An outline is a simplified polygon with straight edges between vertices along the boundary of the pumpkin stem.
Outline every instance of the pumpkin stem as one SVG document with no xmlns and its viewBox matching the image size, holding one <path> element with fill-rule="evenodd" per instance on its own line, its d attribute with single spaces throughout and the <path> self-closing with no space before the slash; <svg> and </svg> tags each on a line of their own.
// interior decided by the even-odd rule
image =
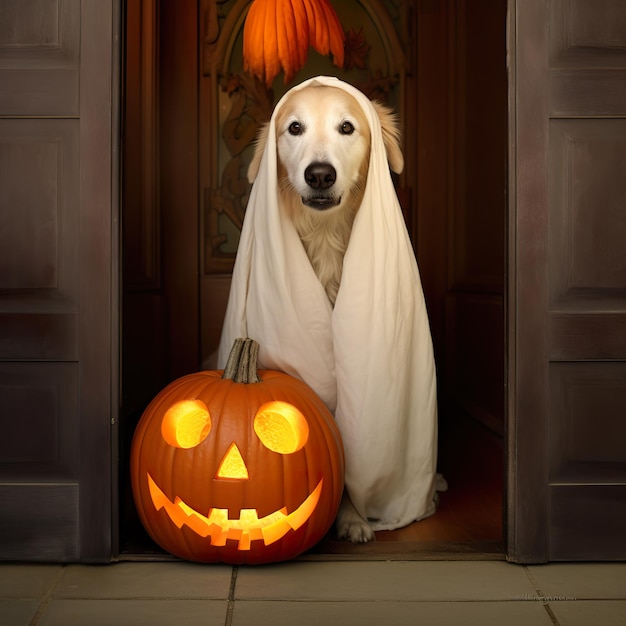
<svg viewBox="0 0 626 626">
<path fill-rule="evenodd" d="M 259 349 L 259 345 L 255 340 L 248 338 L 239 338 L 234 341 L 222 378 L 230 380 L 239 383 L 251 383 L 262 382 L 257 373 L 257 362 Z"/>
</svg>

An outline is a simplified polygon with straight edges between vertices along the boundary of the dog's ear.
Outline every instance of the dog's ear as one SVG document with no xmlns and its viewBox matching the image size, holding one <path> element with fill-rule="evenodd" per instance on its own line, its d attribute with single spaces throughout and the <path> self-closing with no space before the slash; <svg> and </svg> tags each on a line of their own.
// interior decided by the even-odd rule
<svg viewBox="0 0 626 626">
<path fill-rule="evenodd" d="M 269 123 L 265 123 L 260 128 L 255 142 L 254 153 L 248 168 L 247 178 L 250 183 L 253 183 L 256 178 L 258 173 L 263 152 L 266 144 L 269 131 Z"/>
<path fill-rule="evenodd" d="M 404 165 L 404 160 L 401 148 L 401 135 L 397 117 L 392 110 L 378 102 L 374 101 L 372 103 L 379 117 L 381 125 L 383 139 L 389 164 L 392 171 L 398 174 L 402 172 Z"/>
</svg>

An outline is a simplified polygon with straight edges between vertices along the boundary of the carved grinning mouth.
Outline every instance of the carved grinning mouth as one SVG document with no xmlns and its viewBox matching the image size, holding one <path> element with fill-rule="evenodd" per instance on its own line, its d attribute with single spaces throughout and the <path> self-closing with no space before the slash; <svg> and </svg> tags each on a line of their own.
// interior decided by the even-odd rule
<svg viewBox="0 0 626 626">
<path fill-rule="evenodd" d="M 207 517 L 201 514 L 188 505 L 177 495 L 173 502 L 165 495 L 148 473 L 147 478 L 152 501 L 157 510 L 164 508 L 173 523 L 180 529 L 184 524 L 202 537 L 210 537 L 211 546 L 224 546 L 227 539 L 238 540 L 238 550 L 249 550 L 253 540 L 263 540 L 266 546 L 277 541 L 286 535 L 289 530 L 297 530 L 310 518 L 318 503 L 322 488 L 323 477 L 302 504 L 291 513 L 287 513 L 286 507 L 259 519 L 255 509 L 241 509 L 239 519 L 228 519 L 228 509 L 211 508 Z"/>
</svg>

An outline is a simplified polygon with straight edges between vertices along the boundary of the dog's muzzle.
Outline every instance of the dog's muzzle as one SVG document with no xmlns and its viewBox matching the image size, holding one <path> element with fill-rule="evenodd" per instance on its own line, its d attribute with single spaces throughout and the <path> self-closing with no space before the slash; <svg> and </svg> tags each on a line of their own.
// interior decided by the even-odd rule
<svg viewBox="0 0 626 626">
<path fill-rule="evenodd" d="M 336 196 L 331 190 L 336 181 L 336 170 L 331 164 L 323 162 L 313 162 L 304 170 L 304 177 L 307 184 L 313 192 L 311 195 L 302 198 L 303 203 L 309 207 L 318 210 L 323 210 L 331 208 L 338 205 L 341 199 Z"/>
</svg>

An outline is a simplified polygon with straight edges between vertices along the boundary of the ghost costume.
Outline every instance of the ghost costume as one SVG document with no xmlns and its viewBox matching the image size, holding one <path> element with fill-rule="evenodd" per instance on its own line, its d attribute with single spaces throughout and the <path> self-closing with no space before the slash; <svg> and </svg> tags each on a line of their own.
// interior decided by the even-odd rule
<svg viewBox="0 0 626 626">
<path fill-rule="evenodd" d="M 248 205 L 241 236 L 218 357 L 218 366 L 223 368 L 235 337 L 253 337 L 260 345 L 259 362 L 263 368 L 281 370 L 308 383 L 334 414 L 344 442 L 346 462 L 345 486 L 357 511 L 377 530 L 393 530 L 434 513 L 437 440 L 436 381 L 431 336 L 418 269 L 389 170 L 379 119 L 369 100 L 355 88 L 335 78 L 317 77 L 293 88 L 292 92 L 314 83 L 340 88 L 353 96 L 362 107 L 369 122 L 372 143 L 367 184 L 346 251 L 340 288 L 333 308 L 312 267 L 294 227 L 279 205 L 277 187 L 277 155 L 275 119 L 288 94 L 279 101 L 270 122 L 268 139 Z"/>
</svg>

